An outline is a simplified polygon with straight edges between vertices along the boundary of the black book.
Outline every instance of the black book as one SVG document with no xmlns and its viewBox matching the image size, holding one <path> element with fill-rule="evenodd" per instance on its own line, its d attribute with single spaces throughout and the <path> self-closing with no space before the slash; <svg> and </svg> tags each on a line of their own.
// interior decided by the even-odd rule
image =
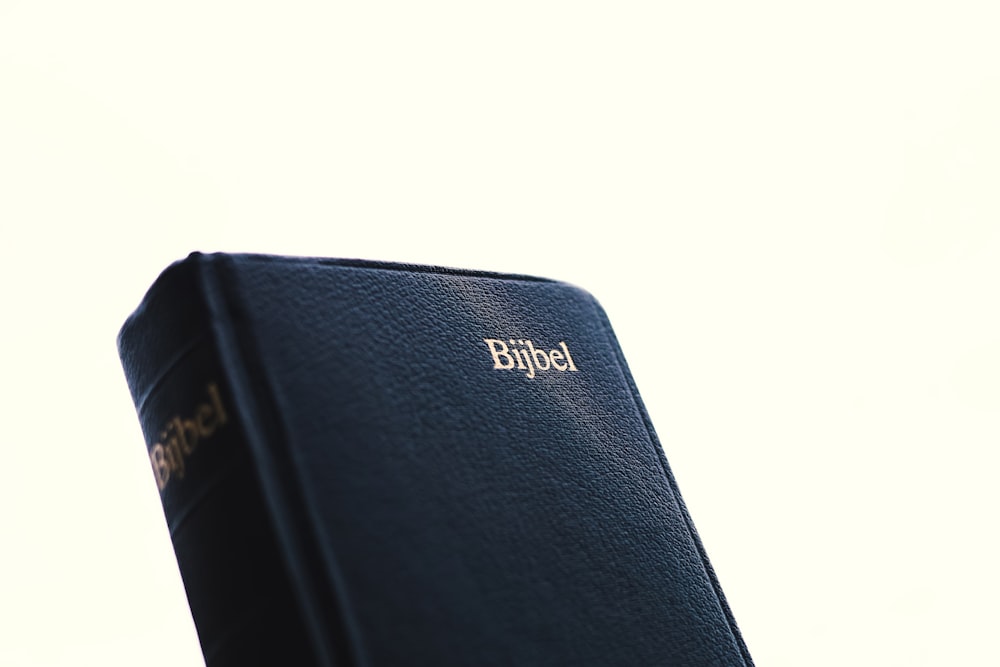
<svg viewBox="0 0 1000 667">
<path fill-rule="evenodd" d="M 366 261 L 196 253 L 165 270 L 122 329 L 118 344 L 206 661 L 210 667 L 260 665 L 382 667 L 410 666 L 571 665 L 576 667 L 753 665 L 679 492 L 605 314 L 589 293 L 564 283 L 531 277 Z"/>
</svg>

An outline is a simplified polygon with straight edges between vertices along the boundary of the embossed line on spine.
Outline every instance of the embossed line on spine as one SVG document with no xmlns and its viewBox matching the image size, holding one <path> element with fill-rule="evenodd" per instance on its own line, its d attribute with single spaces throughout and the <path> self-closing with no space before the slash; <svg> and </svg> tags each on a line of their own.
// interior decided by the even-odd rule
<svg viewBox="0 0 1000 667">
<path fill-rule="evenodd" d="M 233 474 L 232 468 L 227 467 L 213 473 L 210 479 L 203 481 L 192 494 L 182 509 L 168 519 L 168 529 L 172 537 L 182 527 L 186 520 L 196 512 Z"/>
<path fill-rule="evenodd" d="M 176 352 L 171 357 L 163 366 L 155 378 L 149 385 L 136 402 L 137 413 L 142 414 L 146 404 L 151 397 L 162 385 L 171 372 L 181 364 L 187 357 L 191 355 L 208 336 L 208 332 L 203 332 L 184 345 Z"/>
<path fill-rule="evenodd" d="M 314 523 L 315 517 L 289 480 L 280 478 L 279 468 L 289 474 L 293 465 L 267 444 L 268 432 L 288 446 L 287 430 L 281 423 L 271 391 L 264 380 L 251 375 L 247 367 L 261 357 L 256 352 L 257 342 L 248 327 L 236 328 L 232 321 L 243 301 L 235 279 L 236 263 L 232 255 L 219 254 L 204 258 L 199 277 L 206 299 L 210 322 L 219 346 L 220 360 L 227 376 L 231 378 L 235 410 L 246 419 L 246 437 L 257 466 L 266 471 L 258 477 L 275 515 L 272 526 L 279 540 L 290 553 L 286 553 L 290 575 L 297 588 L 306 620 L 310 623 L 320 659 L 329 666 L 344 664 L 338 656 L 344 656 L 355 667 L 367 666 L 358 630 L 350 614 L 343 583 L 333 555 L 314 543 L 315 536 L 302 536 L 295 527 L 301 522 L 294 520 L 298 506 Z M 334 608 L 331 612 L 324 612 L 326 607 L 309 576 L 310 546 L 328 559 L 318 576 L 334 579 L 327 584 Z M 345 645 L 339 646 L 329 636 L 330 628 L 319 619 L 336 616 Z"/>
</svg>

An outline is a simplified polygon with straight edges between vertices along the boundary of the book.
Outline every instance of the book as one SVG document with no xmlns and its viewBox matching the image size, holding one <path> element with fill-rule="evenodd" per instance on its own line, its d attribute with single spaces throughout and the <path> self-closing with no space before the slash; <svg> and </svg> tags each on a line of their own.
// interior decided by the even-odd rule
<svg viewBox="0 0 1000 667">
<path fill-rule="evenodd" d="M 753 665 L 603 310 L 588 292 L 565 283 L 536 277 L 358 260 L 195 253 L 165 269 L 120 331 L 119 348 L 202 649 L 208 667 L 263 665 L 393 667 L 406 665 L 743 666 Z"/>
</svg>

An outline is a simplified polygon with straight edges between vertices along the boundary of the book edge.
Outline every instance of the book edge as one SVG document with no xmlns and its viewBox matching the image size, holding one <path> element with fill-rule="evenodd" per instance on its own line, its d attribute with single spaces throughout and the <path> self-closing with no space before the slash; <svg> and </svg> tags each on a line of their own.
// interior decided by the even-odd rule
<svg viewBox="0 0 1000 667">
<path fill-rule="evenodd" d="M 614 351 L 617 364 L 627 384 L 630 395 L 641 418 L 661 470 L 668 485 L 681 511 L 685 526 L 699 556 L 700 561 L 725 618 L 730 631 L 746 667 L 754 667 L 753 661 L 713 568 L 683 498 L 666 456 L 627 364 L 606 312 L 597 300 L 591 296 L 591 301 L 610 345 Z"/>
</svg>

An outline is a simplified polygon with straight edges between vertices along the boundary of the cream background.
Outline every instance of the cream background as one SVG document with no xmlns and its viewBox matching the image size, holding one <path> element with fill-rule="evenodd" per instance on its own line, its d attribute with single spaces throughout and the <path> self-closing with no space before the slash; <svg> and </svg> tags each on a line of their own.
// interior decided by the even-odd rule
<svg viewBox="0 0 1000 667">
<path fill-rule="evenodd" d="M 0 392 L 0 664 L 18 666 L 198 665 L 201 658 L 115 347 L 116 330 L 162 267 L 193 249 L 360 257 L 538 274 L 575 282 L 598 295 L 609 314 L 753 656 L 762 665 L 996 665 L 1000 591 L 996 471 L 1000 462 L 1000 232 L 1000 49 L 998 11 L 990 2 L 692 3 L 425 2 L 421 3 L 75 2 L 0 2 L 0 297 L 2 301 Z"/>
</svg>

